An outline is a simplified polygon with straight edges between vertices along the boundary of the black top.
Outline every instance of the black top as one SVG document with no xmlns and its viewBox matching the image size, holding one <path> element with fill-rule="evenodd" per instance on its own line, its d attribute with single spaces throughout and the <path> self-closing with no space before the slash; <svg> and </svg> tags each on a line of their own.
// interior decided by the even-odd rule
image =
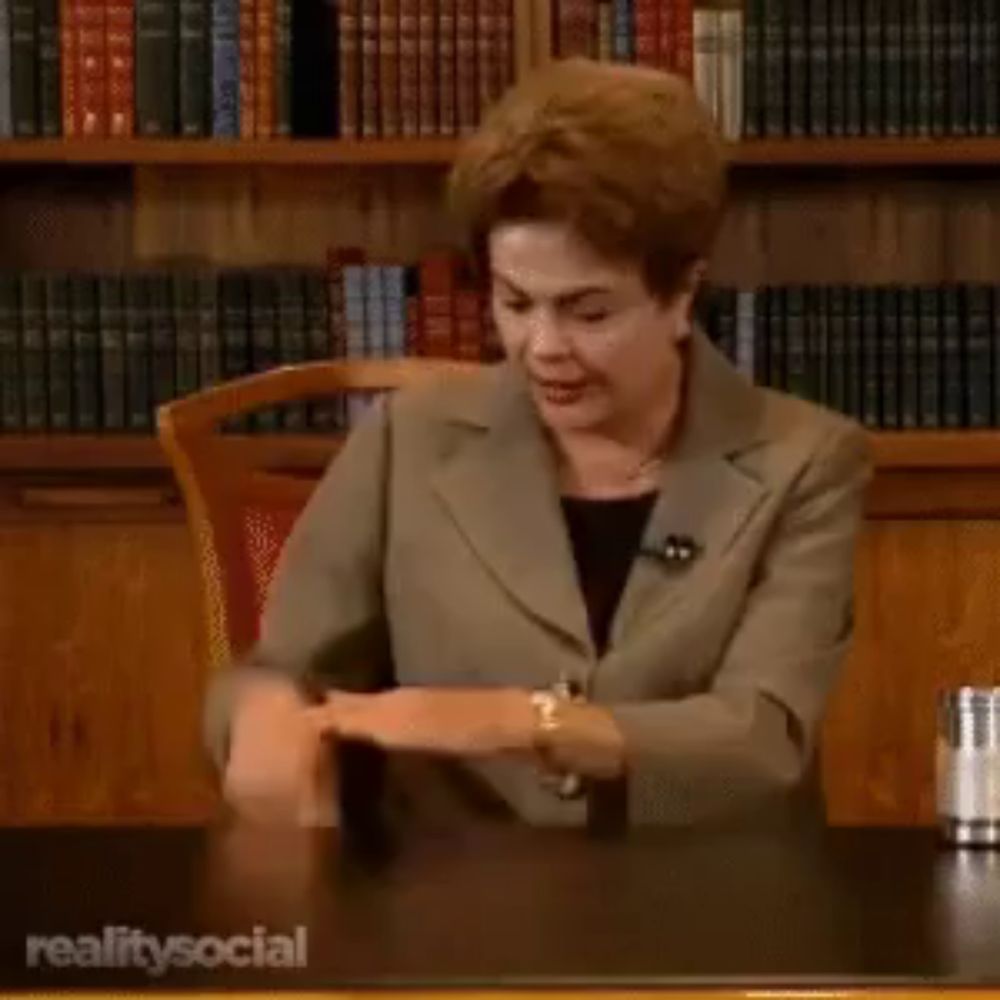
<svg viewBox="0 0 1000 1000">
<path fill-rule="evenodd" d="M 587 499 L 564 496 L 562 505 L 590 624 L 591 633 L 599 656 L 605 651 L 612 621 L 656 496 L 656 491 L 638 496 L 620 499 Z"/>
<path fill-rule="evenodd" d="M 221 990 L 241 986 L 308 988 L 586 985 L 611 989 L 650 984 L 669 986 L 819 987 L 903 984 L 927 989 L 958 984 L 1000 985 L 1000 867 L 996 853 L 941 850 L 932 831 L 837 829 L 801 836 L 725 831 L 637 831 L 624 840 L 596 839 L 571 831 L 465 827 L 461 832 L 406 838 L 384 864 L 360 865 L 333 832 L 257 834 L 227 841 L 220 830 L 0 830 L 0 991 L 17 986 L 38 990 L 72 986 L 190 986 Z M 100 935 L 106 925 L 152 934 L 249 934 L 258 925 L 273 933 L 308 928 L 307 968 L 287 970 L 241 968 L 175 969 L 156 979 L 140 971 L 26 967 L 26 934 Z"/>
</svg>

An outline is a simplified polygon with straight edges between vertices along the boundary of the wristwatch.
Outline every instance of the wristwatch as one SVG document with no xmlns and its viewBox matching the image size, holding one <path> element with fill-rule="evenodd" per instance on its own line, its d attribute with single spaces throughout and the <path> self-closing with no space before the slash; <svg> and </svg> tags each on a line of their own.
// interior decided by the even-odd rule
<svg viewBox="0 0 1000 1000">
<path fill-rule="evenodd" d="M 544 787 L 560 798 L 569 800 L 581 797 L 585 792 L 584 782 L 580 775 L 557 768 L 553 760 L 553 748 L 563 724 L 562 709 L 566 703 L 584 701 L 579 685 L 572 681 L 561 679 L 550 687 L 533 691 L 529 697 L 535 713 L 534 747 L 540 762 L 540 779 Z"/>
</svg>

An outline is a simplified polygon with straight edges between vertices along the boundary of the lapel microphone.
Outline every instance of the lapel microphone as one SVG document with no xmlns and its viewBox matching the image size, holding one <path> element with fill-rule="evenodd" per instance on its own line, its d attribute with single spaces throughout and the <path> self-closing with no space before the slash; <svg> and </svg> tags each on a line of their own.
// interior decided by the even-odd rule
<svg viewBox="0 0 1000 1000">
<path fill-rule="evenodd" d="M 656 560 L 668 568 L 677 570 L 688 568 L 702 554 L 702 548 L 691 536 L 670 534 L 659 544 L 639 547 L 639 555 Z"/>
</svg>

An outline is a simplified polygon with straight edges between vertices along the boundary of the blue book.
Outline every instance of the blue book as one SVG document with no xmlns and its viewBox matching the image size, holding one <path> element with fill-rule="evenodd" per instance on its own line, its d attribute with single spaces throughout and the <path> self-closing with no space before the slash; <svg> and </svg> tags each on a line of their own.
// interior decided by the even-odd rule
<svg viewBox="0 0 1000 1000">
<path fill-rule="evenodd" d="M 239 138 L 239 88 L 240 66 L 239 41 L 239 0 L 212 0 L 211 42 L 212 46 L 212 133 L 216 138 Z"/>
<path fill-rule="evenodd" d="M 366 325 L 366 307 L 367 269 L 365 265 L 346 265 L 343 271 L 345 334 L 346 332 L 345 356 L 348 361 L 375 356 L 376 352 L 368 340 Z M 359 422 L 367 406 L 368 398 L 364 393 L 355 392 L 349 394 L 346 401 L 348 427 L 353 427 Z"/>
<path fill-rule="evenodd" d="M 13 138 L 12 90 L 11 81 L 12 54 L 11 48 L 10 0 L 0 0 L 0 138 Z"/>
<path fill-rule="evenodd" d="M 629 63 L 633 62 L 633 42 L 634 33 L 632 0 L 613 0 L 612 15 L 613 19 L 612 42 L 612 53 L 614 61 Z"/>
<path fill-rule="evenodd" d="M 386 328 L 386 317 L 383 275 L 384 268 L 378 265 L 370 265 L 366 270 L 365 309 L 365 317 L 367 340 L 370 355 L 374 357 L 387 357 L 388 351 Z"/>
<path fill-rule="evenodd" d="M 389 265 L 384 268 L 384 294 L 386 314 L 385 325 L 387 355 L 391 357 L 401 357 L 407 354 L 406 303 L 406 285 L 405 267 L 401 265 Z"/>
</svg>

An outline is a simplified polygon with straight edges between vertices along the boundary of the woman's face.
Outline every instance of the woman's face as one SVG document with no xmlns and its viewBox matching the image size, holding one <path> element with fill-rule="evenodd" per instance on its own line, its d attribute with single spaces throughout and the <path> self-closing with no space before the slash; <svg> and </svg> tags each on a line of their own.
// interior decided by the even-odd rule
<svg viewBox="0 0 1000 1000">
<path fill-rule="evenodd" d="M 684 291 L 666 303 L 650 295 L 637 265 L 605 260 L 563 223 L 529 221 L 503 224 L 492 231 L 489 242 L 493 315 L 507 356 L 524 367 L 541 420 L 554 431 L 603 431 L 614 434 L 642 424 L 644 416 L 671 403 L 682 364 L 678 345 L 688 335 L 691 292 Z"/>
</svg>

